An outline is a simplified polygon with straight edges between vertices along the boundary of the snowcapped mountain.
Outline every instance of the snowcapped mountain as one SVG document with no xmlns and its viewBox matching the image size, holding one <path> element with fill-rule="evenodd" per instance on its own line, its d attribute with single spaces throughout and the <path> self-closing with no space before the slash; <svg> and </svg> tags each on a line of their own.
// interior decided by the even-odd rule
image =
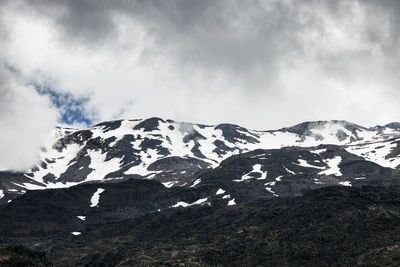
<svg viewBox="0 0 400 267">
<path fill-rule="evenodd" d="M 201 186 L 204 179 L 199 178 L 223 167 L 226 160 L 236 155 L 240 155 L 260 149 L 269 151 L 249 159 L 254 165 L 242 169 L 229 179 L 237 183 L 268 180 L 264 186 L 267 192 L 277 195 L 273 188 L 279 185 L 279 181 L 298 175 L 304 175 L 312 172 L 315 176 L 312 181 L 315 185 L 337 184 L 350 185 L 353 178 L 364 179 L 363 172 L 357 177 L 350 176 L 343 170 L 350 161 L 362 161 L 385 170 L 386 174 L 395 175 L 400 168 L 400 125 L 396 123 L 371 128 L 367 128 L 344 121 L 325 121 L 305 122 L 291 127 L 266 131 L 250 130 L 233 124 L 220 124 L 215 126 L 178 122 L 156 118 L 143 120 L 120 120 L 101 123 L 87 129 L 56 128 L 52 139 L 40 154 L 41 162 L 27 173 L 19 173 L 1 172 L 0 199 L 9 201 L 13 195 L 21 194 L 28 190 L 68 187 L 82 183 L 93 182 L 116 182 L 132 178 L 140 178 L 157 180 L 167 187 L 179 186 L 188 187 Z M 327 148 L 322 145 L 338 146 L 332 150 L 332 146 Z M 287 155 L 283 160 L 281 155 Z"/>
<path fill-rule="evenodd" d="M 97 266 L 107 261 L 111 267 L 123 261 L 129 265 L 160 265 L 160 257 L 168 261 L 174 258 L 171 251 L 181 251 L 184 242 L 191 249 L 179 257 L 196 254 L 198 265 L 219 264 L 219 255 L 233 255 L 238 259 L 238 244 L 242 245 L 244 232 L 249 246 L 258 242 L 251 259 L 264 253 L 265 234 L 272 233 L 268 240 L 283 246 L 270 251 L 267 255 L 284 251 L 296 240 L 308 240 L 310 232 L 325 233 L 326 226 L 332 226 L 332 238 L 342 233 L 342 240 L 352 233 L 357 240 L 364 237 L 367 229 L 391 228 L 399 218 L 386 214 L 397 214 L 400 188 L 400 129 L 396 123 L 368 128 L 342 121 L 305 122 L 291 127 L 267 131 L 250 130 L 236 125 L 224 124 L 213 126 L 177 122 L 155 118 L 144 120 L 124 120 L 105 122 L 86 129 L 57 128 L 47 146 L 41 151 L 39 164 L 25 173 L 0 171 L 0 250 L 14 255 L 20 253 L 28 260 L 44 262 L 48 259 L 57 266 Z M 321 249 L 322 256 L 342 241 L 327 245 L 325 240 L 316 233 L 316 249 Z M 370 251 L 377 251 L 374 242 L 364 242 Z M 128 248 L 145 248 L 145 258 L 142 249 L 120 254 Z M 390 237 L 384 240 L 389 247 L 397 242 Z M 335 226 L 342 226 L 352 231 L 343 230 L 336 232 Z M 288 250 L 294 258 L 298 257 L 296 250 Z M 364 218 L 375 218 L 368 226 Z M 398 236 L 396 228 L 391 230 L 392 236 Z M 357 250 L 361 241 L 350 247 Z M 227 247 L 230 252 L 218 253 Z M 338 247 L 333 253 L 346 250 Z M 280 230 L 285 221 L 286 229 Z M 14 249 L 15 244 L 24 248 Z M 378 230 L 373 236 L 381 236 Z M 216 248 L 210 251 L 209 244 Z M 201 255 L 215 255 L 206 258 Z M 296 231 L 292 233 L 294 223 Z"/>
<path fill-rule="evenodd" d="M 346 157 L 341 154 L 323 153 L 327 150 L 317 147 L 321 145 L 337 145 L 354 158 L 371 162 L 394 171 L 400 169 L 400 125 L 396 123 L 371 128 L 367 128 L 344 121 L 324 121 L 306 122 L 290 127 L 277 130 L 264 131 L 250 130 L 233 124 L 220 124 L 215 126 L 178 122 L 156 118 L 143 120 L 120 120 L 101 123 L 87 129 L 56 128 L 52 139 L 40 154 L 41 162 L 25 174 L 3 172 L 0 190 L 0 198 L 4 198 L 7 194 L 20 194 L 28 190 L 69 187 L 81 183 L 125 180 L 132 177 L 137 178 L 153 179 L 162 182 L 166 187 L 177 186 L 196 186 L 200 181 L 198 176 L 207 171 L 215 169 L 225 160 L 230 157 L 259 149 L 269 150 L 290 147 L 308 148 L 309 155 L 296 154 L 285 163 L 279 163 L 279 158 L 270 154 L 265 157 L 249 171 L 244 169 L 241 176 L 233 181 L 249 181 L 252 176 L 267 177 L 271 175 L 286 177 L 298 174 L 306 173 L 310 170 L 318 170 L 315 183 L 322 183 L 323 177 L 343 177 L 341 170 Z M 272 172 L 268 169 L 277 164 L 282 164 L 279 172 Z"/>
</svg>

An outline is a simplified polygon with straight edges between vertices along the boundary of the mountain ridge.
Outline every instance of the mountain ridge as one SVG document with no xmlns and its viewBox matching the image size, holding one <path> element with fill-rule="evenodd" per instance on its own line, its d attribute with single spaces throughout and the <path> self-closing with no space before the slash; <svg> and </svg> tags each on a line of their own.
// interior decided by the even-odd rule
<svg viewBox="0 0 400 267">
<path fill-rule="evenodd" d="M 387 168 L 397 170 L 400 165 L 400 131 L 393 129 L 396 124 L 390 124 L 391 127 L 367 128 L 345 121 L 311 121 L 280 129 L 263 131 L 250 130 L 237 125 L 224 123 L 216 125 L 209 125 L 180 122 L 153 117 L 148 119 L 118 120 L 103 122 L 86 129 L 56 128 L 52 139 L 42 152 L 40 163 L 28 172 L 16 174 L 3 172 L 0 187 L 0 203 L 6 202 L 28 190 L 63 187 L 67 187 L 81 183 L 125 179 L 132 177 L 158 180 L 166 186 L 184 186 L 195 181 L 196 173 L 218 167 L 221 162 L 229 157 L 259 149 L 279 149 L 285 147 L 316 147 L 322 144 L 331 144 L 340 146 L 352 154 Z M 310 166 L 314 165 L 310 162 L 306 162 Z M 10 195 L 9 199 L 4 197 Z"/>
</svg>

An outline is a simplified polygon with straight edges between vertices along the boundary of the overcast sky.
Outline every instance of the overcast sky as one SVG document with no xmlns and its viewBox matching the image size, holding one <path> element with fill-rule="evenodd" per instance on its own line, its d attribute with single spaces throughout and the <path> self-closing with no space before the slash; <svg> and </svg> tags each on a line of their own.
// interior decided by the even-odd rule
<svg viewBox="0 0 400 267">
<path fill-rule="evenodd" d="M 0 125 L 8 129 L 8 135 L 1 133 L 0 151 L 15 149 L 16 132 L 32 133 L 38 141 L 58 122 L 80 126 L 120 118 L 143 118 L 154 116 L 182 121 L 210 124 L 229 122 L 255 129 L 275 129 L 308 120 L 342 119 L 368 126 L 400 120 L 400 45 L 400 1 L 394 0 L 308 0 L 220 1 L 198 0 L 167 1 L 139 0 L 135 1 L 119 0 L 108 1 L 96 0 L 57 1 L 49 0 L 24 1 L 16 0 L 8 1 L 0 0 Z"/>
</svg>

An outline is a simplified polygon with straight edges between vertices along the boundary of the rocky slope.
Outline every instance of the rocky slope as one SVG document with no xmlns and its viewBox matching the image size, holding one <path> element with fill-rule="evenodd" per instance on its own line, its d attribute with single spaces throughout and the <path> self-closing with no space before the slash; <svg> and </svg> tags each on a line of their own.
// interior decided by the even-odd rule
<svg viewBox="0 0 400 267">
<path fill-rule="evenodd" d="M 63 209 L 55 204 L 60 196 L 56 196 L 55 192 L 62 193 L 63 189 L 51 190 L 50 196 L 28 196 L 28 193 L 16 200 L 12 209 L 3 207 L 1 213 L 8 212 L 6 218 L 17 213 L 16 209 L 31 201 L 46 198 L 47 202 L 43 200 L 35 205 L 36 215 L 31 214 L 27 220 L 1 220 L 2 250 L 11 253 L 14 244 L 23 242 L 23 237 L 31 236 L 31 240 L 24 244 L 25 248 L 19 250 L 21 260 L 33 262 L 37 265 L 47 266 L 49 260 L 55 266 L 176 266 L 180 265 L 203 266 L 272 266 L 394 266 L 399 264 L 400 246 L 400 191 L 398 187 L 353 187 L 337 186 L 317 189 L 306 192 L 303 196 L 292 198 L 259 199 L 243 204 L 229 206 L 215 205 L 199 207 L 175 208 L 152 212 L 116 221 L 110 220 L 106 211 L 109 198 L 106 194 L 112 188 L 106 188 L 103 193 L 105 207 L 100 206 L 91 212 L 88 204 L 86 210 L 87 218 L 81 219 L 82 211 L 79 205 L 68 205 Z M 136 191 L 148 182 L 157 188 L 155 181 L 137 180 L 123 186 Z M 142 202 L 129 200 L 127 205 L 139 210 Z M 42 244 L 34 243 L 32 238 L 47 240 L 47 247 Z M 90 185 L 81 185 L 79 194 L 86 190 L 93 191 Z M 4 228 L 5 224 L 21 222 L 13 227 Z M 53 214 L 51 218 L 45 216 L 39 220 L 39 214 Z M 67 229 L 73 233 L 65 234 L 59 229 Z M 30 250 L 43 250 L 42 254 Z M 165 196 L 165 202 L 172 201 Z M 48 257 L 43 259 L 43 252 Z M 5 260 L 0 257 L 0 264 Z M 139 187 L 136 182 L 143 183 Z"/>
<path fill-rule="evenodd" d="M 229 124 L 207 126 L 153 118 L 145 120 L 127 120 L 107 122 L 82 130 L 58 128 L 41 154 L 39 164 L 24 174 L 4 170 L 0 172 L 0 254 L 0 265 L 78 266 L 187 265 L 246 265 L 321 266 L 321 262 L 327 265 L 366 265 L 398 263 L 398 231 L 400 180 L 400 129 L 396 123 L 370 128 L 366 128 L 343 121 L 306 122 L 295 126 L 272 131 L 256 131 Z"/>
<path fill-rule="evenodd" d="M 309 148 L 311 152 L 316 155 L 320 153 L 316 147 L 322 144 L 336 145 L 361 160 L 369 161 L 394 171 L 399 170 L 400 162 L 400 130 L 395 122 L 382 127 L 366 128 L 343 121 L 329 121 L 307 122 L 291 127 L 272 131 L 261 131 L 249 130 L 236 125 L 226 124 L 211 126 L 177 122 L 155 118 L 144 120 L 122 120 L 102 123 L 84 130 L 58 128 L 47 146 L 40 155 L 41 159 L 39 164 L 26 173 L 12 173 L 8 171 L 0 172 L 0 203 L 5 203 L 29 190 L 66 187 L 88 182 L 103 182 L 133 178 L 142 178 L 160 181 L 166 186 L 192 186 L 200 173 L 219 167 L 222 161 L 230 157 L 259 149 L 278 149 L 291 146 Z M 336 155 L 331 153 L 328 157 L 307 155 L 308 158 L 301 159 L 299 154 L 293 155 L 287 164 L 321 170 L 316 174 L 320 177 L 341 177 L 337 182 L 345 182 L 347 178 L 340 174 L 338 165 L 344 162 L 340 153 Z M 270 178 L 291 176 L 292 169 L 279 167 L 269 175 L 257 164 L 254 170 L 243 169 L 242 176 L 255 174 L 266 175 Z M 316 177 L 315 184 L 321 182 Z"/>
</svg>

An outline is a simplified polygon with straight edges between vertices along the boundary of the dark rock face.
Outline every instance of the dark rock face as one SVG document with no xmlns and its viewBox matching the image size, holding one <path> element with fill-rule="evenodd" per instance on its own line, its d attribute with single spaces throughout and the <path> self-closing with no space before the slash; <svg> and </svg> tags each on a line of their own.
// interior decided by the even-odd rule
<svg viewBox="0 0 400 267">
<path fill-rule="evenodd" d="M 163 156 L 166 156 L 170 154 L 170 151 L 166 148 L 162 146 L 162 141 L 157 139 L 154 139 L 144 138 L 140 145 L 142 151 L 147 151 L 148 149 L 152 149 L 157 151 L 157 154 L 159 154 Z"/>
<path fill-rule="evenodd" d="M 216 148 L 212 151 L 214 152 L 221 156 L 223 156 L 227 154 L 228 152 L 232 152 L 236 149 L 227 146 L 225 143 L 220 140 L 216 140 L 214 143 L 214 144 Z"/>
<path fill-rule="evenodd" d="M 109 149 L 106 157 L 106 161 L 107 161 L 113 158 L 120 158 L 121 160 L 122 165 L 125 166 L 129 164 L 131 166 L 136 166 L 140 164 L 140 158 L 138 155 L 141 151 L 132 147 L 131 143 L 137 140 L 134 136 L 129 134 L 130 135 L 124 135 L 122 139 L 117 142 L 114 146 Z"/>
<path fill-rule="evenodd" d="M 184 136 L 183 141 L 185 143 L 187 143 L 191 141 L 196 141 L 200 139 L 205 140 L 206 138 L 202 135 L 196 131 L 194 130 L 190 132 Z"/>
<path fill-rule="evenodd" d="M 348 175 L 364 177 L 367 176 L 388 176 L 388 177 L 392 175 L 392 171 L 390 169 L 384 168 L 379 165 L 372 162 L 367 161 L 363 160 L 356 160 L 340 164 L 340 168 L 342 172 L 347 174 Z"/>
<path fill-rule="evenodd" d="M 45 257 L 45 253 L 39 253 L 28 249 L 22 246 L 16 246 L 10 245 L 6 246 L 4 245 L 0 245 L 0 266 L 36 266 L 41 267 L 52 266 Z"/>
<path fill-rule="evenodd" d="M 60 175 L 60 181 L 64 183 L 69 182 L 79 182 L 85 180 L 85 178 L 94 170 L 89 167 L 89 166 L 91 162 L 91 158 L 86 154 L 81 153 L 78 157 L 74 159 L 75 164 L 70 165 L 65 172 Z"/>
<path fill-rule="evenodd" d="M 61 151 L 69 145 L 72 144 L 77 144 L 81 145 L 86 141 L 92 137 L 93 133 L 89 130 L 80 130 L 82 131 L 77 131 L 67 135 L 63 138 L 58 140 L 54 146 L 52 147 L 56 149 L 56 150 Z"/>
<path fill-rule="evenodd" d="M 195 156 L 202 159 L 206 159 L 206 156 L 201 152 L 199 148 L 200 146 L 200 144 L 198 143 L 196 143 L 191 150 L 191 151 L 194 155 Z"/>
<path fill-rule="evenodd" d="M 239 141 L 251 143 L 256 143 L 260 142 L 255 138 L 256 137 L 258 136 L 252 133 L 251 133 L 246 129 L 242 127 L 236 125 L 230 124 L 220 124 L 215 127 L 215 129 L 220 129 L 223 133 L 223 135 L 228 142 L 234 143 Z M 253 137 L 251 135 L 255 136 Z"/>
<path fill-rule="evenodd" d="M 35 229 L 37 222 L 33 220 L 26 221 L 16 218 L 19 227 L 23 224 L 31 224 L 32 228 L 20 228 L 52 239 L 51 244 L 46 251 L 47 260 L 35 251 L 28 257 L 46 266 L 48 260 L 56 266 L 112 266 L 125 265 L 136 266 L 181 264 L 195 266 L 235 265 L 252 266 L 268 265 L 281 266 L 345 266 L 398 265 L 400 252 L 397 245 L 400 240 L 400 224 L 397 216 L 400 212 L 400 188 L 364 187 L 359 188 L 343 187 L 326 187 L 320 189 L 308 191 L 302 197 L 290 198 L 259 199 L 249 203 L 230 207 L 212 206 L 170 209 L 133 216 L 117 221 L 110 219 L 111 212 L 124 212 L 131 207 L 141 208 L 134 195 L 122 204 L 120 211 L 111 208 L 109 200 L 117 198 L 108 187 L 104 192 L 98 208 L 87 208 L 89 212 L 86 222 L 78 219 L 72 224 L 71 219 L 64 221 L 68 216 L 58 218 L 53 214 L 52 224 L 47 224 L 45 215 L 43 223 L 52 229 L 63 228 L 65 223 L 82 232 L 78 237 L 57 232 L 41 233 Z M 151 187 L 154 192 L 163 192 L 162 187 L 142 181 L 132 181 L 133 185 L 123 184 L 128 188 L 136 187 L 135 194 L 146 197 Z M 0 237 L 3 243 L 12 242 L 24 242 L 22 233 L 14 230 L 16 237 L 9 233 L 8 239 Z M 95 191 L 98 185 L 79 186 L 82 190 Z M 53 192 L 48 196 L 47 205 L 58 198 Z M 16 202 L 14 209 L 21 208 L 22 202 Z M 46 210 L 38 210 L 37 215 L 49 210 L 50 206 Z M 75 200 L 70 196 L 72 210 Z M 27 254 L 28 249 L 23 247 L 22 254 Z M 4 222 L 0 221 L 3 236 Z M 8 245 L 3 245 L 0 249 L 8 249 Z M 7 223 L 13 220 L 6 216 Z M 83 213 L 76 210 L 74 215 Z M 59 238 L 51 238 L 56 233 Z M 23 203 L 30 203 L 27 198 Z M 82 194 L 75 194 L 75 198 Z"/>
<path fill-rule="evenodd" d="M 176 157 L 168 157 L 158 160 L 155 162 L 149 165 L 148 170 L 153 171 L 171 171 L 175 170 L 177 171 L 195 169 L 204 169 L 209 167 L 209 164 L 208 164 L 203 161 L 193 158 L 187 157 L 189 158 L 183 158 L 175 156 Z"/>
<path fill-rule="evenodd" d="M 346 129 L 350 131 L 355 137 L 357 141 L 358 137 L 357 131 L 367 129 L 363 127 L 346 121 L 340 121 L 334 120 L 332 121 L 316 121 L 304 122 L 291 127 L 281 129 L 281 130 L 286 131 L 293 133 L 295 133 L 302 136 L 313 136 L 318 140 L 323 140 L 323 136 L 316 135 L 311 132 L 312 129 L 322 129 L 328 124 L 336 124 L 341 125 Z M 341 130 L 339 130 L 336 134 L 336 135 L 340 141 L 345 140 L 348 136 L 346 133 Z"/>
<path fill-rule="evenodd" d="M 400 154 L 400 141 L 395 141 L 393 142 L 392 143 L 392 144 L 396 144 L 396 146 L 388 155 L 387 154 L 385 158 L 388 159 L 392 159 L 398 157 Z"/>
<path fill-rule="evenodd" d="M 69 255 L 76 255 L 78 251 L 87 251 L 87 256 L 80 260 L 85 264 L 94 265 L 110 261 L 110 264 L 117 264 L 123 261 L 131 265 L 159 264 L 164 265 L 179 263 L 199 266 L 210 265 L 239 265 L 250 266 L 270 264 L 276 266 L 313 266 L 354 265 L 358 263 L 364 265 L 378 264 L 397 265 L 399 252 L 395 244 L 400 241 L 397 218 L 386 214 L 399 212 L 398 190 L 371 188 L 356 189 L 339 187 L 311 191 L 303 197 L 292 199 L 281 199 L 273 201 L 259 201 L 245 207 L 219 208 L 207 207 L 182 210 L 171 210 L 155 214 L 150 214 L 134 220 L 124 221 L 111 227 L 106 226 L 113 239 L 104 235 L 105 227 L 97 229 L 68 246 Z M 89 244 L 91 240 L 99 240 L 94 251 Z M 55 252 L 60 263 L 64 263 L 61 255 Z"/>
<path fill-rule="evenodd" d="M 134 218 L 149 213 L 167 209 L 181 201 L 192 203 L 204 197 L 210 197 L 210 202 L 213 201 L 215 191 L 211 192 L 207 186 L 198 189 L 184 188 L 166 188 L 157 181 L 132 179 L 124 182 L 103 184 L 85 184 L 63 189 L 29 191 L 7 205 L 0 206 L 0 213 L 3 218 L 0 222 L 0 239 L 12 240 L 12 243 L 19 243 L 33 249 L 46 251 L 57 243 L 70 240 L 72 232 L 84 232 L 87 224 L 111 223 L 130 218 Z M 93 195 L 99 188 L 104 189 L 99 198 L 99 202 L 95 207 L 91 206 Z M 85 221 L 81 220 L 76 216 L 86 216 Z"/>
<path fill-rule="evenodd" d="M 1 192 L 5 195 L 2 198 L 0 195 L 0 206 L 8 203 L 14 199 L 17 198 L 25 192 L 25 187 L 24 189 L 22 185 L 29 182 L 30 183 L 33 181 L 24 175 L 24 173 L 7 171 L 0 171 L 0 188 Z M 40 185 L 40 184 L 36 182 L 35 185 Z"/>
<path fill-rule="evenodd" d="M 153 131 L 158 129 L 159 122 L 163 122 L 165 121 L 159 118 L 154 117 L 146 120 L 138 124 L 133 128 L 136 130 L 144 129 L 143 130 L 143 131 L 148 132 Z"/>
<path fill-rule="evenodd" d="M 106 132 L 114 130 L 119 128 L 121 125 L 122 120 L 114 120 L 116 121 L 112 121 L 100 123 L 94 126 L 95 127 L 103 127 L 103 132 Z"/>
<path fill-rule="evenodd" d="M 344 131 L 340 130 L 336 133 L 336 135 L 338 139 L 338 140 L 342 141 L 347 139 L 349 137 Z"/>
<path fill-rule="evenodd" d="M 55 183 L 56 181 L 56 177 L 51 173 L 46 174 L 43 178 L 43 181 L 46 183 L 50 183 L 48 182 Z"/>
<path fill-rule="evenodd" d="M 391 122 L 393 123 L 386 124 L 385 127 L 391 128 L 392 129 L 400 129 L 400 122 Z"/>
</svg>

